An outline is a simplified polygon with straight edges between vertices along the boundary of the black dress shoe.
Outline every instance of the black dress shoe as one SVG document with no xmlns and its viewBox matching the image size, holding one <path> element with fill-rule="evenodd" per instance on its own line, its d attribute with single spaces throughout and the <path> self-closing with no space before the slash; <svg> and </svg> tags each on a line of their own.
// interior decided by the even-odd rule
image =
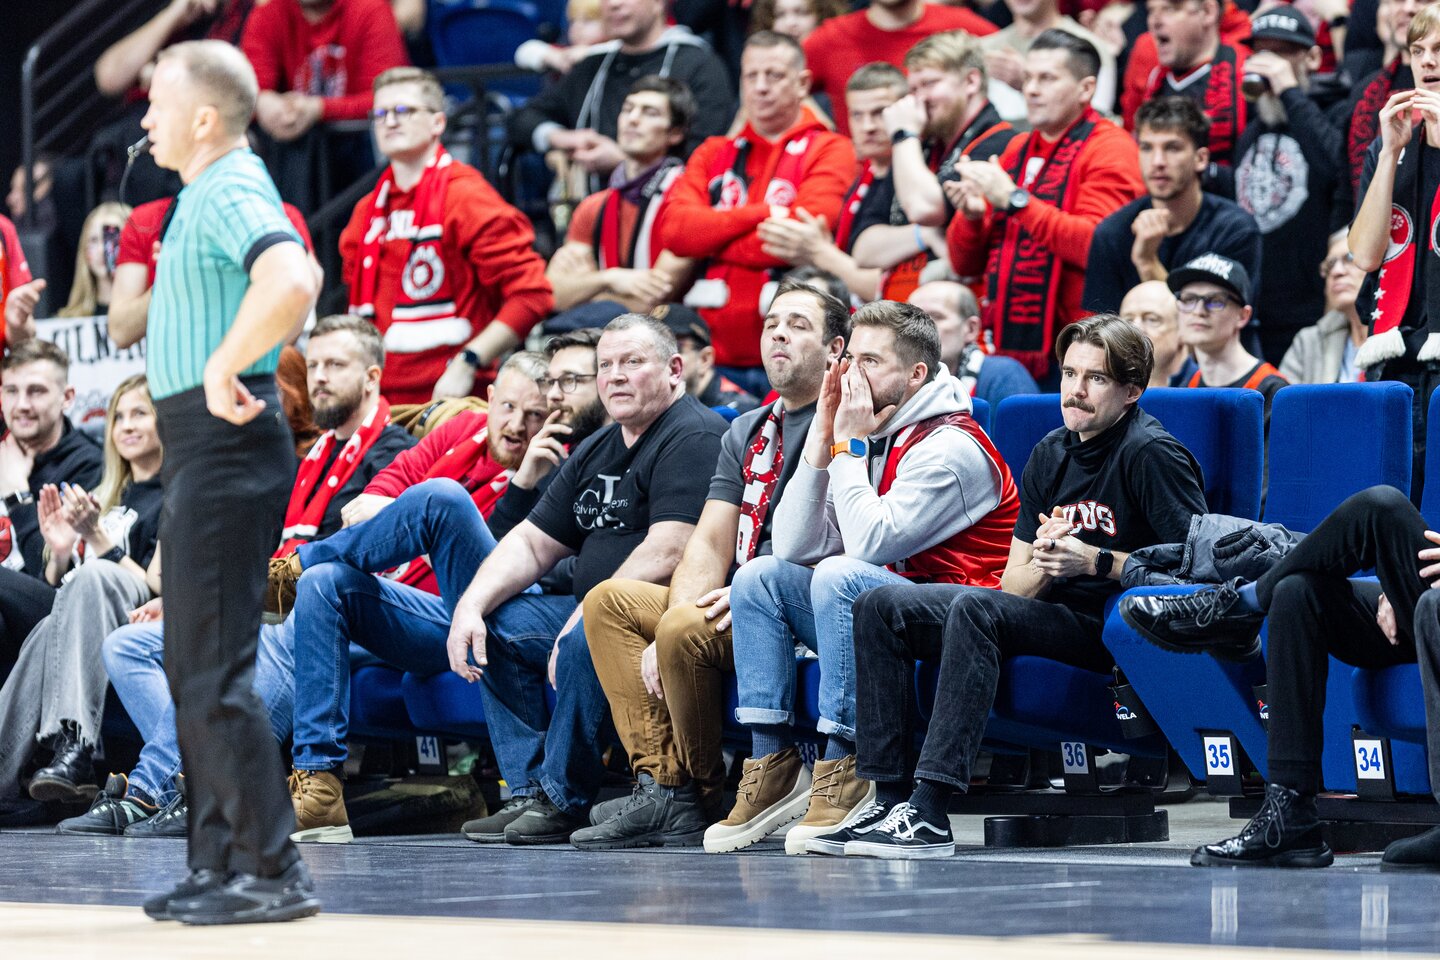
<svg viewBox="0 0 1440 960">
<path fill-rule="evenodd" d="M 172 901 L 169 911 L 171 918 L 190 925 L 214 925 L 289 921 L 319 914 L 321 906 L 308 870 L 303 861 L 298 860 L 278 877 L 264 878 L 242 873 L 233 873 L 225 883 L 189 899 Z"/>
<path fill-rule="evenodd" d="M 538 845 L 567 843 L 574 832 L 589 825 L 587 816 L 577 816 L 560 810 L 543 791 L 532 798 L 530 806 L 522 815 L 505 828 L 504 835 L 505 842 L 510 845 Z"/>
<path fill-rule="evenodd" d="M 169 912 L 172 903 L 190 900 L 220 886 L 226 882 L 227 875 L 221 871 L 202 869 L 192 871 L 185 879 L 168 892 L 149 898 L 143 903 L 143 911 L 152 919 L 161 921 L 174 919 Z"/>
<path fill-rule="evenodd" d="M 1218 843 L 1198 847 L 1190 859 L 1193 866 L 1327 867 L 1333 863 L 1333 853 L 1323 839 L 1314 796 L 1300 793 L 1276 784 L 1267 784 L 1263 806 L 1237 836 Z"/>
<path fill-rule="evenodd" d="M 1250 660 L 1259 655 L 1261 648 L 1258 634 L 1265 614 L 1243 608 L 1239 602 L 1238 588 L 1242 582 L 1238 580 L 1186 594 L 1130 596 L 1119 602 L 1120 613 L 1125 623 L 1151 642 L 1164 649 L 1185 654 L 1209 653 L 1218 659 L 1238 662 Z"/>
<path fill-rule="evenodd" d="M 1425 871 L 1440 872 L 1440 827 L 1434 827 L 1422 833 L 1393 842 L 1386 847 L 1381 863 L 1381 871 Z"/>
<path fill-rule="evenodd" d="M 44 802 L 53 801 L 69 802 L 80 801 L 88 802 L 97 792 L 92 761 L 93 746 L 82 743 L 78 724 L 69 720 L 61 722 L 61 733 L 55 738 L 54 757 L 50 764 L 38 771 L 31 780 L 28 791 L 33 799 Z"/>
</svg>

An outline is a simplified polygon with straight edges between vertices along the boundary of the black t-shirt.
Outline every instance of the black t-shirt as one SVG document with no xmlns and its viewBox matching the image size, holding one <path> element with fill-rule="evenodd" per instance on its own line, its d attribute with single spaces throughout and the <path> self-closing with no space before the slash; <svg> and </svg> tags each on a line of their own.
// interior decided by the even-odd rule
<svg viewBox="0 0 1440 960">
<path fill-rule="evenodd" d="M 847 241 L 846 254 L 851 252 L 858 237 L 869 227 L 877 225 L 889 225 L 891 221 L 891 213 L 896 201 L 892 174 L 888 173 L 883 177 L 876 177 L 872 182 L 858 210 Z"/>
<path fill-rule="evenodd" d="M 116 532 L 124 541 L 122 545 L 127 556 L 143 567 L 148 567 L 153 557 L 158 536 L 160 515 L 163 502 L 163 487 L 159 474 L 151 480 L 131 483 L 121 496 L 120 505 L 115 514 L 106 524 L 107 528 L 113 523 L 120 527 Z"/>
<path fill-rule="evenodd" d="M 1085 443 L 1063 427 L 1051 432 L 1036 445 L 1021 480 L 1021 508 L 1013 536 L 1024 543 L 1033 543 L 1040 514 L 1049 515 L 1058 505 L 1082 528 L 1076 535 L 1083 543 L 1125 553 L 1156 544 L 1184 542 L 1193 515 L 1206 512 L 1202 471 L 1190 452 L 1163 428 L 1158 420 L 1136 407 L 1105 432 Z M 1055 580 L 1044 599 L 1099 618 L 1108 598 L 1122 589 L 1119 581 L 1088 576 Z"/>
<path fill-rule="evenodd" d="M 334 534 L 343 527 L 342 510 L 352 500 L 363 492 L 375 475 L 387 467 L 399 453 L 415 445 L 418 441 L 404 428 L 392 423 L 386 426 L 362 459 L 352 475 L 330 500 L 314 539 L 320 539 Z M 329 471 L 344 444 L 334 443 L 322 471 L 322 476 Z"/>
<path fill-rule="evenodd" d="M 1260 282 L 1262 237 L 1254 218 L 1232 201 L 1204 192 L 1197 216 L 1183 233 L 1162 239 L 1157 258 L 1170 272 L 1195 258 L 1208 253 L 1216 253 L 1238 261 L 1246 268 L 1253 288 Z M 1142 211 L 1151 209 L 1152 199 L 1146 196 L 1129 203 L 1097 224 L 1090 246 L 1083 297 L 1083 308 L 1096 313 L 1117 312 L 1126 293 L 1141 282 L 1131 257 L 1135 237 L 1131 227 Z"/>
<path fill-rule="evenodd" d="M 721 441 L 720 450 L 707 498 L 741 506 L 745 496 L 743 465 L 749 449 L 755 442 L 770 414 L 771 406 L 767 404 L 745 414 L 733 421 Z M 761 525 L 757 557 L 772 553 L 771 524 L 782 493 L 802 458 L 805 441 L 816 407 L 812 404 L 783 413 L 780 428 L 782 463 L 768 511 Z"/>
<path fill-rule="evenodd" d="M 626 446 L 620 424 L 607 425 L 572 451 L 528 519 L 546 534 L 577 553 L 573 582 L 574 596 L 580 601 L 593 586 L 610 577 L 645 538 L 652 523 L 672 521 L 698 522 L 727 422 L 687 394 L 670 406 L 632 445 Z"/>
</svg>

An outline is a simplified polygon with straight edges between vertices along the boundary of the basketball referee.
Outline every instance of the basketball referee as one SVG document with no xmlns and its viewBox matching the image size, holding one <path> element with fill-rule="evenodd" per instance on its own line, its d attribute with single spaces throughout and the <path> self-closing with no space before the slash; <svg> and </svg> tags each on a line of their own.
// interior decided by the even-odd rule
<svg viewBox="0 0 1440 960">
<path fill-rule="evenodd" d="M 291 435 L 272 378 L 282 342 L 303 323 L 317 294 L 318 281 L 262 162 L 247 147 L 246 132 L 258 98 L 255 73 L 239 50 L 218 40 L 174 44 L 159 55 L 143 123 L 158 166 L 178 171 L 184 185 L 162 230 L 157 272 L 148 309 L 147 375 L 166 449 L 162 522 L 165 612 L 165 665 L 174 705 L 189 799 L 189 876 L 172 891 L 145 902 L 150 917 L 208 924 L 285 920 L 312 915 L 320 910 L 308 872 L 288 834 L 294 829 L 294 814 L 267 715 L 252 688 L 267 558 L 276 547 L 295 467 Z"/>
</svg>

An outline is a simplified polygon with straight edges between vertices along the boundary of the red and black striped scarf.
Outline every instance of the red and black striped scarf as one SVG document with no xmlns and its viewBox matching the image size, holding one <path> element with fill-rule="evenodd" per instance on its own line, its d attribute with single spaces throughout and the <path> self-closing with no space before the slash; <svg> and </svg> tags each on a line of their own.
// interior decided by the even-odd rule
<svg viewBox="0 0 1440 960">
<path fill-rule="evenodd" d="M 1361 199 L 1358 194 L 1363 173 L 1365 157 L 1369 147 L 1379 134 L 1378 116 L 1381 110 L 1395 90 L 1403 64 L 1402 59 L 1397 57 L 1393 63 L 1374 74 L 1364 87 L 1352 111 L 1346 147 L 1352 189 L 1355 193 L 1357 208 Z"/>
<path fill-rule="evenodd" d="M 1207 65 L 1208 71 L 1201 107 L 1211 124 L 1209 144 L 1212 160 L 1227 166 L 1232 163 L 1234 149 L 1245 124 L 1245 103 L 1240 87 L 1239 58 L 1234 48 L 1221 43 L 1213 60 Z M 1166 80 L 1174 75 L 1158 65 L 1151 73 L 1145 99 L 1152 99 L 1160 93 Z"/>
</svg>

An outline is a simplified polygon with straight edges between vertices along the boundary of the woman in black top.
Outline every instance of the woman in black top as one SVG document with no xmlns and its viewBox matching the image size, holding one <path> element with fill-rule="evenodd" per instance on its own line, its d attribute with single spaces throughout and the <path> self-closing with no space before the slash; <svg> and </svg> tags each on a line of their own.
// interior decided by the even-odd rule
<svg viewBox="0 0 1440 960">
<path fill-rule="evenodd" d="M 100 654 L 103 638 L 152 596 L 146 572 L 156 554 L 161 501 L 160 470 L 163 457 L 154 407 L 142 374 L 122 382 L 107 407 L 103 480 L 93 493 L 69 484 L 42 488 L 38 513 L 45 542 L 45 578 L 59 589 L 52 612 L 34 628 L 22 648 L 18 662 L 0 692 L 0 804 L 17 796 L 20 772 L 38 740 L 53 748 L 54 760 L 31 780 L 28 791 L 35 800 L 77 800 L 94 792 L 91 752 L 98 737 L 108 680 Z"/>
</svg>

